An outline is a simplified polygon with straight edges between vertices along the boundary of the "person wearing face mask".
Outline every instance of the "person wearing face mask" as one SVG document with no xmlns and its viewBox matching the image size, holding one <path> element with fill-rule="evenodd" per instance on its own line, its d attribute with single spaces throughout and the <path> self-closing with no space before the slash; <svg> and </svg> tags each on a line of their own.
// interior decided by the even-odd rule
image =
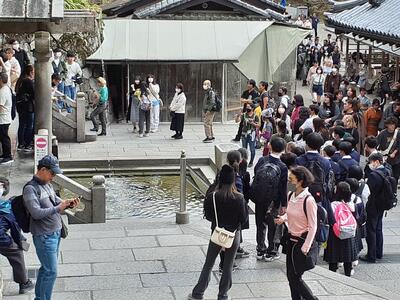
<svg viewBox="0 0 400 300">
<path fill-rule="evenodd" d="M 285 122 L 287 127 L 288 134 L 292 136 L 291 120 L 290 116 L 288 115 L 287 108 L 284 104 L 281 103 L 278 108 L 276 116 L 276 124 L 278 124 L 281 120 Z"/>
<path fill-rule="evenodd" d="M 19 63 L 19 64 L 21 68 L 21 72 L 23 72 L 26 66 L 30 64 L 30 60 L 26 51 L 25 50 L 20 48 L 20 45 L 18 41 L 14 39 L 10 39 L 8 43 L 12 48 L 14 51 L 14 56 Z"/>
<path fill-rule="evenodd" d="M 241 114 L 237 115 L 235 119 L 236 123 L 243 122 L 242 139 L 242 147 L 246 149 L 249 147 L 251 155 L 250 161 L 248 166 L 252 168 L 255 156 L 255 151 L 256 131 L 260 126 L 260 119 L 254 113 L 254 106 L 250 104 L 246 104 L 246 112 Z"/>
<path fill-rule="evenodd" d="M 216 101 L 216 96 L 211 86 L 211 81 L 206 79 L 203 83 L 203 90 L 205 91 L 203 103 L 203 120 L 206 138 L 202 142 L 207 143 L 213 142 L 214 138 L 215 139 L 213 131 L 213 121 L 215 114 L 214 107 L 215 109 Z"/>
<path fill-rule="evenodd" d="M 140 84 L 141 80 L 140 76 L 136 76 L 133 84 L 131 84 L 130 88 L 129 97 L 130 101 L 129 102 L 129 106 L 127 116 L 127 122 L 131 120 L 133 127 L 133 133 L 137 133 L 137 124 L 139 121 L 139 105 L 141 97 L 141 91 Z"/>
<path fill-rule="evenodd" d="M 184 117 L 185 113 L 186 97 L 184 91 L 184 87 L 182 83 L 177 83 L 176 85 L 174 98 L 173 99 L 169 107 L 172 119 L 171 122 L 170 130 L 172 130 L 176 132 L 172 137 L 172 138 L 177 139 L 181 139 L 184 137 L 182 136 L 184 125 Z"/>
<path fill-rule="evenodd" d="M 324 92 L 327 93 L 335 94 L 335 92 L 339 90 L 340 86 L 340 81 L 341 83 L 342 78 L 338 71 L 337 66 L 334 66 L 332 69 L 332 73 L 328 74 L 326 77 L 324 88 Z"/>
<path fill-rule="evenodd" d="M 67 67 L 65 62 L 62 58 L 62 50 L 59 48 L 55 48 L 53 51 L 53 59 L 51 63 L 52 64 L 52 68 L 53 74 L 57 74 L 60 76 L 61 80 L 57 87 L 58 91 L 59 91 L 64 94 L 64 83 L 67 73 Z"/>
<path fill-rule="evenodd" d="M 150 132 L 154 133 L 158 131 L 159 127 L 160 106 L 163 106 L 163 103 L 159 95 L 160 91 L 160 86 L 155 82 L 155 78 L 153 74 L 149 74 L 147 78 L 148 92 L 150 102 L 151 100 L 150 122 Z"/>
<path fill-rule="evenodd" d="M 12 210 L 10 201 L 1 199 L 0 202 L 0 254 L 7 258 L 13 270 L 13 278 L 16 283 L 19 284 L 19 294 L 24 294 L 33 289 L 35 284 L 28 278 L 25 264 L 23 250 L 27 251 L 30 245 L 26 242 L 26 238 L 22 235 L 21 230 L 16 220 Z M 0 177 L 0 197 L 6 196 L 9 192 L 9 180 L 4 177 Z"/>
<path fill-rule="evenodd" d="M 318 67 L 316 71 L 316 74 L 312 75 L 311 79 L 312 87 L 313 103 L 319 105 L 321 100 L 321 96 L 323 95 L 323 89 L 325 81 L 325 75 L 324 75 L 321 67 Z"/>
<path fill-rule="evenodd" d="M 383 156 L 379 153 L 372 153 L 368 159 L 368 166 L 371 171 L 368 176 L 367 184 L 370 191 L 370 195 L 367 202 L 366 207 L 367 218 L 366 222 L 367 238 L 366 236 L 368 250 L 366 255 L 359 257 L 359 260 L 370 263 L 375 263 L 377 259 L 382 259 L 383 255 L 383 235 L 382 222 L 384 211 L 379 204 L 382 201 L 381 196 L 384 183 L 383 177 L 391 176 L 391 172 L 383 166 Z"/>
</svg>

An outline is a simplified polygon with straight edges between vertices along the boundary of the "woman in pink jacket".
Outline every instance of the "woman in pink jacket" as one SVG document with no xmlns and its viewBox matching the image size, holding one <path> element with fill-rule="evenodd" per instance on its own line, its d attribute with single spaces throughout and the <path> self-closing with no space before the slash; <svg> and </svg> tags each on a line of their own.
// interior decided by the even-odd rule
<svg viewBox="0 0 400 300">
<path fill-rule="evenodd" d="M 287 209 L 286 214 L 277 217 L 274 221 L 278 224 L 286 223 L 288 229 L 288 233 L 286 254 L 287 276 L 291 292 L 292 299 L 298 300 L 303 299 L 308 300 L 313 299 L 317 299 L 302 278 L 303 273 L 312 268 L 315 264 L 318 253 L 318 247 L 315 241 L 315 236 L 317 229 L 317 205 L 313 197 L 308 190 L 308 186 L 314 181 L 313 175 L 303 166 L 292 168 L 289 173 L 289 182 L 295 186 L 295 192 L 289 192 Z"/>
</svg>

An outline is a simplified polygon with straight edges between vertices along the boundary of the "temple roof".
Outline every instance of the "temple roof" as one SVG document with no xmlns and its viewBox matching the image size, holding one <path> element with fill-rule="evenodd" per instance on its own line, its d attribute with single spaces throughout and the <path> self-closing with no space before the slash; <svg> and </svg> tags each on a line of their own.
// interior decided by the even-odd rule
<svg viewBox="0 0 400 300">
<path fill-rule="evenodd" d="M 55 20 L 62 19 L 64 14 L 64 0 L 0 0 L 0 20 L 15 20 L 36 21 Z"/>
<path fill-rule="evenodd" d="M 364 38 L 380 42 L 387 44 L 400 46 L 400 0 L 374 0 L 378 5 L 372 5 L 368 2 L 354 7 L 354 8 L 337 13 L 326 13 L 327 18 L 326 22 L 328 26 L 335 28 L 336 32 L 341 33 L 352 33 Z"/>
</svg>

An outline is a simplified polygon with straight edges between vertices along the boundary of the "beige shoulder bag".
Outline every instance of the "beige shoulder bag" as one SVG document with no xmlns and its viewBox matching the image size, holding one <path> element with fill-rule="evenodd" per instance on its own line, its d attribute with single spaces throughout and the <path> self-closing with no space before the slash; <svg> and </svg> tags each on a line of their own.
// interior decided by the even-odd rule
<svg viewBox="0 0 400 300">
<path fill-rule="evenodd" d="M 215 195 L 215 191 L 213 194 L 213 202 L 215 217 L 216 222 L 216 226 L 211 236 L 211 242 L 212 242 L 226 249 L 230 249 L 232 245 L 235 238 L 236 230 L 233 232 L 228 231 L 223 228 L 220 228 L 218 224 L 218 220 L 216 206 Z"/>
</svg>

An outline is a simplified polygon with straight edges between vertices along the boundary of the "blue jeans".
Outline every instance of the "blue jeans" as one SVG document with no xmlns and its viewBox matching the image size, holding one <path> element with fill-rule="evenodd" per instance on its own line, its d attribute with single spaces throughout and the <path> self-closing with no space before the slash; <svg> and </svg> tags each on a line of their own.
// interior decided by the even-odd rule
<svg viewBox="0 0 400 300">
<path fill-rule="evenodd" d="M 32 112 L 22 112 L 18 114 L 19 121 L 18 134 L 18 146 L 23 147 L 28 147 L 33 142 L 34 132 L 34 113 Z"/>
<path fill-rule="evenodd" d="M 242 147 L 246 149 L 247 149 L 248 145 L 250 149 L 251 156 L 249 164 L 252 164 L 254 160 L 255 156 L 255 141 L 256 143 L 255 137 L 253 140 L 253 134 L 247 134 L 244 136 L 242 136 Z"/>
<path fill-rule="evenodd" d="M 57 276 L 57 271 L 58 257 L 60 241 L 60 230 L 50 234 L 38 235 L 34 235 L 33 240 L 36 250 L 37 255 L 41 264 L 41 266 L 38 273 L 35 290 L 35 300 L 51 300 L 53 287 Z"/>
<path fill-rule="evenodd" d="M 64 94 L 68 97 L 73 100 L 77 100 L 75 99 L 76 97 L 76 87 L 74 85 L 70 85 L 72 86 L 65 85 L 64 90 Z"/>
<path fill-rule="evenodd" d="M 58 91 L 64 94 L 65 92 L 65 85 L 64 81 L 62 81 L 58 84 L 57 89 Z"/>
</svg>

